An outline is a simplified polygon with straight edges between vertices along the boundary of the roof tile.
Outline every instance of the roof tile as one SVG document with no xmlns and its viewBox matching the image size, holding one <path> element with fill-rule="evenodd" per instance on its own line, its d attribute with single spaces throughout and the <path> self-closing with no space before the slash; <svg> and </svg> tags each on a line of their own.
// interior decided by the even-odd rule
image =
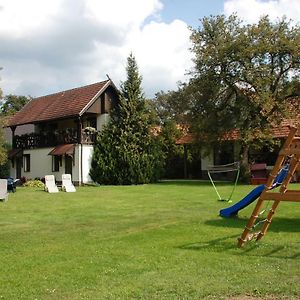
<svg viewBox="0 0 300 300">
<path fill-rule="evenodd" d="M 109 80 L 104 81 L 85 86 L 64 91 L 36 98 L 31 101 L 20 111 L 11 118 L 8 123 L 8 126 L 14 126 L 33 123 L 50 120 L 70 117 L 73 116 L 78 116 L 80 113 L 103 87 L 107 84 Z"/>
<path fill-rule="evenodd" d="M 289 119 L 281 122 L 280 126 L 274 126 L 272 129 L 274 139 L 275 138 L 286 138 L 288 135 L 290 131 L 290 126 L 297 126 L 298 124 L 298 120 L 296 119 Z M 178 145 L 187 144 L 191 144 L 196 142 L 196 135 L 192 133 L 186 133 L 178 139 L 176 140 L 176 144 Z M 230 132 L 226 133 L 224 136 L 224 140 L 239 140 L 240 136 L 240 133 L 238 129 L 235 129 Z"/>
</svg>

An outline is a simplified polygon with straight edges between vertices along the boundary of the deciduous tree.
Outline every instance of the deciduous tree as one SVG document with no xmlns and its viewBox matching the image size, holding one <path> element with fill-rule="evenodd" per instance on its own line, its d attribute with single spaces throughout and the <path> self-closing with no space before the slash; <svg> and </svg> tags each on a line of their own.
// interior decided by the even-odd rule
<svg viewBox="0 0 300 300">
<path fill-rule="evenodd" d="M 7 151 L 5 147 L 5 143 L 3 131 L 3 126 L 4 126 L 3 122 L 3 118 L 0 116 L 0 166 L 4 165 L 7 160 Z M 2 99 L 3 94 L 1 88 L 0 89 L 0 102 Z M 2 69 L 0 66 L 0 70 Z"/>
<path fill-rule="evenodd" d="M 261 18 L 257 24 L 245 25 L 235 14 L 228 17 L 222 16 L 203 17 L 200 28 L 192 30 L 191 41 L 192 39 L 195 66 L 191 73 L 192 78 L 182 94 L 190 105 L 189 117 L 195 132 L 209 144 L 222 139 L 225 133 L 235 129 L 239 130 L 244 163 L 246 164 L 249 146 L 271 137 L 271 128 L 280 123 L 283 118 L 292 117 L 299 107 L 300 38 L 300 28 L 284 18 L 273 23 L 267 16 Z"/>
<path fill-rule="evenodd" d="M 10 94 L 3 97 L 3 98 L 0 103 L 1 114 L 6 116 L 11 115 L 12 115 L 23 108 L 31 99 L 30 97 L 14 95 Z"/>
</svg>

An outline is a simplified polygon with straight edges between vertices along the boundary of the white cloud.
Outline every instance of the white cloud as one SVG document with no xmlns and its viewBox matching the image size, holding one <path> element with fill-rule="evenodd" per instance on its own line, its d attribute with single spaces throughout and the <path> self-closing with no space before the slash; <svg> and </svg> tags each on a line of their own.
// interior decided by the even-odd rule
<svg viewBox="0 0 300 300">
<path fill-rule="evenodd" d="M 298 23 L 300 20 L 300 11 L 299 0 L 226 0 L 224 4 L 224 11 L 227 16 L 233 13 L 237 13 L 239 17 L 248 22 L 251 23 L 257 22 L 262 15 L 269 15 L 270 19 L 274 21 L 285 16 L 289 19 L 292 19 L 293 21 Z"/>
<path fill-rule="evenodd" d="M 125 27 L 133 25 L 138 26 L 143 23 L 143 22 L 149 15 L 154 13 L 158 11 L 163 7 L 159 0 L 150 1 L 132 0 L 128 0 L 124 1 L 118 0 L 101 1 L 97 0 L 85 0 L 85 11 L 84 15 L 90 18 L 96 22 L 108 24 L 111 26 Z M 98 17 L 101 15 L 101 18 Z"/>
<path fill-rule="evenodd" d="M 185 79 L 184 75 L 186 70 L 191 67 L 191 54 L 188 49 L 190 32 L 184 22 L 176 20 L 169 24 L 159 22 L 157 16 L 163 7 L 161 0 L 109 0 L 28 0 L 24 1 L 14 0 L 0 0 L 0 66 L 4 68 L 0 73 L 1 78 L 0 85 L 5 94 L 12 93 L 37 96 L 105 79 L 105 74 L 109 74 L 116 84 L 125 79 L 126 56 L 132 51 L 136 58 L 143 78 L 143 84 L 146 95 L 151 96 L 157 91 L 175 88 L 177 81 Z"/>
<path fill-rule="evenodd" d="M 33 0 L 20 1 L 12 0 L 0 0 L 0 35 L 7 35 L 13 38 L 18 38 L 30 33 L 30 31 L 40 28 L 41 24 L 45 27 L 51 22 L 51 18 L 55 16 L 59 12 L 59 8 L 60 0 L 45 1 Z"/>
<path fill-rule="evenodd" d="M 170 88 L 175 88 L 177 81 L 185 79 L 184 75 L 188 69 L 190 69 L 192 64 L 191 57 L 191 53 L 189 49 L 191 46 L 189 38 L 190 32 L 186 24 L 178 19 L 169 24 L 159 23 L 153 21 L 143 27 L 143 29 L 136 32 L 132 32 L 129 37 L 128 46 L 124 47 L 126 53 L 131 50 L 126 48 L 131 47 L 136 56 L 140 68 L 143 74 L 145 82 L 152 92 L 157 92 L 166 87 Z"/>
</svg>

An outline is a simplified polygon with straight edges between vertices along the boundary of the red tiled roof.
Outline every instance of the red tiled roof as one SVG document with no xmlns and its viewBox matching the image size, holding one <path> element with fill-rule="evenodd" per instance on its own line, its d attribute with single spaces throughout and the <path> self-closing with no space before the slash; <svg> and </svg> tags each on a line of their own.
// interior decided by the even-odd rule
<svg viewBox="0 0 300 300">
<path fill-rule="evenodd" d="M 195 135 L 191 133 L 188 133 L 184 135 L 180 137 L 180 138 L 176 140 L 175 144 L 178 145 L 191 144 L 195 142 L 196 141 L 196 137 Z"/>
<path fill-rule="evenodd" d="M 31 101 L 26 105 L 8 121 L 8 126 L 14 126 L 33 123 L 50 120 L 63 118 L 81 115 L 83 111 L 95 98 L 102 89 L 110 84 L 110 80 L 104 81 L 85 86 L 64 91 L 36 98 Z"/>
<path fill-rule="evenodd" d="M 281 124 L 280 126 L 274 126 L 272 130 L 274 139 L 275 138 L 286 138 L 288 135 L 290 131 L 290 126 L 296 126 L 296 128 L 298 124 L 297 120 L 284 120 Z M 192 133 L 187 133 L 178 139 L 176 142 L 177 145 L 190 144 L 195 143 L 196 141 L 196 135 Z M 229 132 L 224 136 L 225 141 L 226 140 L 237 140 L 240 138 L 240 134 L 238 129 L 236 129 Z"/>
</svg>

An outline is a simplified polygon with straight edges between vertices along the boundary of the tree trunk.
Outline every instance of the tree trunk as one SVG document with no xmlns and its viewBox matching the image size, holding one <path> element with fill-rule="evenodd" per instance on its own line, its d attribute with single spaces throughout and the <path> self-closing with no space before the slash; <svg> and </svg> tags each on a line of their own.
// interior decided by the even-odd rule
<svg viewBox="0 0 300 300">
<path fill-rule="evenodd" d="M 250 175 L 249 156 L 249 145 L 245 144 L 243 144 L 241 148 L 240 159 L 240 163 L 241 163 L 240 167 L 241 173 L 240 178 L 242 182 L 249 183 Z"/>
</svg>

